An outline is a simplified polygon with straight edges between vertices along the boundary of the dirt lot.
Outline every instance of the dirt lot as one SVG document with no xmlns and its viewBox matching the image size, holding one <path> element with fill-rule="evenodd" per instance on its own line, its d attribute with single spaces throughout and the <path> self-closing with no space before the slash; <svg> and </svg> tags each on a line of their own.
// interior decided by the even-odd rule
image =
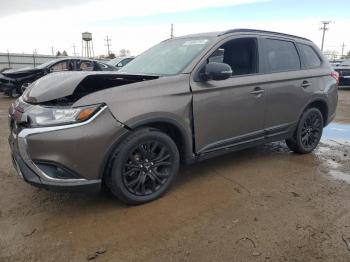
<svg viewBox="0 0 350 262">
<path fill-rule="evenodd" d="M 340 100 L 336 122 L 344 124 L 330 127 L 318 149 L 312 154 L 302 156 L 291 153 L 283 143 L 274 143 L 232 154 L 184 168 L 169 193 L 160 200 L 141 206 L 127 207 L 104 193 L 92 195 L 82 194 L 58 194 L 35 188 L 25 183 L 16 175 L 11 163 L 8 144 L 7 108 L 11 100 L 0 96 L 0 261 L 84 261 L 88 260 L 105 261 L 350 261 L 350 126 L 345 124 L 350 124 L 350 90 L 339 91 Z M 337 131 L 339 136 L 331 137 Z"/>
</svg>

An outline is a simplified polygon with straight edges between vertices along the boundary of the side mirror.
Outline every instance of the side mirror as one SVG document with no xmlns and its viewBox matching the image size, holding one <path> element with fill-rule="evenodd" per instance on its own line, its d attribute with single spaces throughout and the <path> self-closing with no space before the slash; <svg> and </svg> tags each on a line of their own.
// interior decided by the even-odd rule
<svg viewBox="0 0 350 262">
<path fill-rule="evenodd" d="M 227 79 L 231 77 L 233 72 L 232 71 L 231 66 L 225 63 L 213 62 L 209 62 L 204 68 L 204 72 L 200 74 L 200 76 L 203 81 L 214 80 L 218 81 Z"/>
</svg>

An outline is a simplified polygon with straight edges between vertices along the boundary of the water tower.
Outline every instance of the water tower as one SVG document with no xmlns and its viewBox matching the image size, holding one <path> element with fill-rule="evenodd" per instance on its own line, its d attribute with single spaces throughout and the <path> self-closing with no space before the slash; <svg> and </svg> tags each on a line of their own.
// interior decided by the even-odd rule
<svg viewBox="0 0 350 262">
<path fill-rule="evenodd" d="M 82 56 L 89 57 L 93 57 L 94 55 L 93 45 L 92 38 L 92 34 L 89 32 L 83 32 L 82 35 Z"/>
</svg>

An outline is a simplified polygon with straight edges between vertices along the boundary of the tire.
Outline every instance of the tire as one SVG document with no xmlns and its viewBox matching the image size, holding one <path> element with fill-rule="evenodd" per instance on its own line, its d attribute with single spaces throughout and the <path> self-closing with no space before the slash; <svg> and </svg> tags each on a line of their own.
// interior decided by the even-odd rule
<svg viewBox="0 0 350 262">
<path fill-rule="evenodd" d="M 302 115 L 299 121 L 295 132 L 292 138 L 286 139 L 286 143 L 289 148 L 296 153 L 300 154 L 304 154 L 312 152 L 317 146 L 321 138 L 323 130 L 324 122 L 322 114 L 319 109 L 315 108 L 308 108 Z"/>
<path fill-rule="evenodd" d="M 22 84 L 20 88 L 20 93 L 23 94 L 24 92 L 28 87 L 28 85 L 29 87 L 31 83 L 30 82 L 26 82 Z"/>
<path fill-rule="evenodd" d="M 19 93 L 18 88 L 12 88 L 10 92 L 10 97 L 13 98 L 17 98 L 21 96 L 20 91 Z"/>
<path fill-rule="evenodd" d="M 143 128 L 133 132 L 113 151 L 109 166 L 109 172 L 106 179 L 106 183 L 113 195 L 126 204 L 130 204 L 134 205 L 141 204 L 157 199 L 165 193 L 177 175 L 179 167 L 179 153 L 176 145 L 170 137 L 157 129 L 151 128 Z"/>
</svg>

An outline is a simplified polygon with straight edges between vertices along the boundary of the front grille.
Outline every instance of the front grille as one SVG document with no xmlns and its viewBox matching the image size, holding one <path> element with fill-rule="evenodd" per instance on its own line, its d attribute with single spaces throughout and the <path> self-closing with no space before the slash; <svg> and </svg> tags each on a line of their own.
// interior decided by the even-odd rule
<svg viewBox="0 0 350 262">
<path fill-rule="evenodd" d="M 0 84 L 8 84 L 9 82 L 10 81 L 2 78 L 0 78 Z"/>
</svg>

